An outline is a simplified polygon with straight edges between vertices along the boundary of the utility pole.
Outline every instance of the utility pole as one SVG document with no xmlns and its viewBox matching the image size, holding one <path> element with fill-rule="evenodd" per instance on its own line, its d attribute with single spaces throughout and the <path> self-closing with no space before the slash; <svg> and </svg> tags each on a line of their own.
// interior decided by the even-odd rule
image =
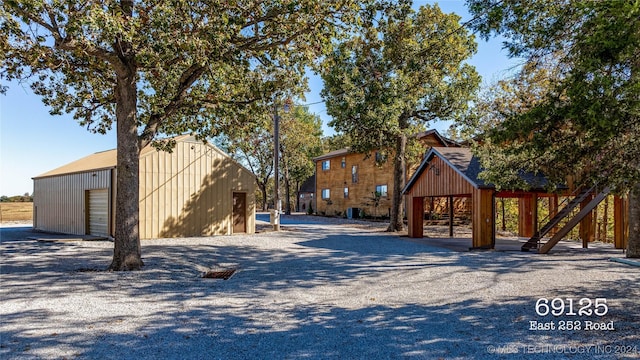
<svg viewBox="0 0 640 360">
<path fill-rule="evenodd" d="M 281 209 L 279 197 L 279 124 L 278 107 L 277 102 L 274 98 L 274 177 L 274 212 L 273 231 L 280 231 L 280 215 Z"/>
</svg>

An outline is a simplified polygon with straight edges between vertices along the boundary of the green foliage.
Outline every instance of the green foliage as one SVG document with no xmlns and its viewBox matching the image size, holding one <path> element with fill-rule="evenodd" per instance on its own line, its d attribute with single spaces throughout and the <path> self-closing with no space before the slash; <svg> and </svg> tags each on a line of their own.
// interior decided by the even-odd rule
<svg viewBox="0 0 640 360">
<path fill-rule="evenodd" d="M 315 173 L 315 165 L 312 159 L 322 154 L 322 122 L 319 116 L 310 113 L 307 107 L 298 106 L 294 106 L 293 111 L 282 115 L 280 124 L 281 128 L 281 141 L 280 143 L 282 160 L 282 166 L 286 168 L 291 180 L 295 182 L 301 183 Z"/>
<path fill-rule="evenodd" d="M 473 37 L 459 27 L 459 16 L 452 14 L 443 14 L 437 6 L 423 6 L 415 13 L 406 3 L 387 11 L 378 21 L 377 27 L 372 23 L 366 24 L 362 31 L 339 45 L 326 60 L 325 70 L 322 74 L 325 85 L 322 95 L 327 101 L 327 113 L 333 117 L 331 124 L 338 132 L 347 133 L 354 151 L 367 152 L 374 149 L 394 147 L 397 136 L 415 133 L 417 125 L 434 120 L 454 118 L 461 115 L 466 108 L 466 103 L 478 84 L 479 79 L 474 69 L 463 62 L 477 50 Z"/>
<path fill-rule="evenodd" d="M 287 211 L 288 214 L 293 206 L 291 201 L 292 195 L 296 198 L 298 187 L 315 172 L 315 164 L 312 159 L 322 153 L 322 145 L 321 141 L 322 133 L 321 127 L 322 125 L 321 119 L 317 115 L 309 113 L 308 108 L 300 106 L 295 106 L 292 112 L 283 114 L 280 120 L 281 131 L 280 134 L 280 155 L 282 160 L 280 164 L 284 175 L 284 180 Z"/>
<path fill-rule="evenodd" d="M 468 0 L 471 11 L 480 17 L 477 27 L 485 37 L 494 32 L 507 36 L 506 45 L 512 55 L 526 57 L 533 70 L 525 70 L 532 74 L 547 66 L 551 70 L 548 84 L 539 88 L 548 90 L 533 101 L 527 101 L 522 109 L 517 109 L 498 121 L 495 129 L 486 132 L 483 164 L 489 168 L 484 178 L 499 184 L 503 178 L 501 174 L 503 168 L 513 174 L 518 168 L 528 170 L 543 170 L 554 183 L 562 183 L 566 175 L 572 175 L 578 184 L 600 183 L 608 185 L 620 194 L 629 193 L 629 238 L 626 257 L 640 257 L 640 143 L 636 137 L 640 130 L 640 1 L 570 1 Z M 505 147 L 497 155 L 489 150 L 492 146 L 496 148 Z"/>
<path fill-rule="evenodd" d="M 437 5 L 423 5 L 416 13 L 407 1 L 402 1 L 399 5 L 367 19 L 362 29 L 346 41 L 340 43 L 326 59 L 322 76 L 325 85 L 322 94 L 327 106 L 327 113 L 333 117 L 331 124 L 338 132 L 348 135 L 350 148 L 354 151 L 369 154 L 374 150 L 381 150 L 393 155 L 394 169 L 394 190 L 389 231 L 402 230 L 401 205 L 402 174 L 407 154 L 407 139 L 411 143 L 414 139 L 411 135 L 424 128 L 426 123 L 439 119 L 453 119 L 462 115 L 467 108 L 467 103 L 479 84 L 479 77 L 474 68 L 464 62 L 477 50 L 474 39 L 459 23 L 460 18 L 453 14 L 444 14 Z"/>
<path fill-rule="evenodd" d="M 150 142 L 159 134 L 180 134 L 193 131 L 204 138 L 226 133 L 240 133 L 255 129 L 255 114 L 267 111 L 273 91 L 284 90 L 298 93 L 304 89 L 303 77 L 305 68 L 330 48 L 338 27 L 356 23 L 356 16 L 362 2 L 305 0 L 293 2 L 217 2 L 167 1 L 106 2 L 96 1 L 77 3 L 30 1 L 4 1 L 0 10 L 2 77 L 11 80 L 35 79 L 31 84 L 34 90 L 51 109 L 52 114 L 71 113 L 82 125 L 95 132 L 105 133 L 114 122 L 117 96 L 115 84 L 126 60 L 132 65 L 137 84 L 135 117 L 143 139 Z"/>
<path fill-rule="evenodd" d="M 518 170 L 543 171 L 556 185 L 565 182 L 568 174 L 574 175 L 579 183 L 605 182 L 621 192 L 625 192 L 640 180 L 640 145 L 636 135 L 640 130 L 640 3 L 631 1 L 568 1 L 552 2 L 540 0 L 531 2 L 509 1 L 469 1 L 471 10 L 482 17 L 477 26 L 485 37 L 496 31 L 508 37 L 507 47 L 512 55 L 526 57 L 527 63 L 518 76 L 497 85 L 471 128 L 479 125 L 483 134 L 483 143 L 479 151 L 488 170 L 484 176 L 489 180 L 505 187 L 524 186 L 515 182 Z"/>
<path fill-rule="evenodd" d="M 260 126 L 278 93 L 300 94 L 306 86 L 303 79 L 306 68 L 315 65 L 314 60 L 331 50 L 335 37 L 350 24 L 358 24 L 359 13 L 370 5 L 369 1 L 346 0 L 338 2 L 325 0 L 273 1 L 217 1 L 197 2 L 185 0 L 134 1 L 130 0 L 71 2 L 67 1 L 11 0 L 0 2 L 0 77 L 4 80 L 31 81 L 31 87 L 51 109 L 52 114 L 70 113 L 81 125 L 94 132 L 105 134 L 116 120 L 118 162 L 115 231 L 113 270 L 134 270 L 142 267 L 138 226 L 139 214 L 139 151 L 150 143 L 163 150 L 171 150 L 173 143 L 157 140 L 161 136 L 190 133 L 204 139 L 224 134 L 230 137 L 253 131 Z"/>
<path fill-rule="evenodd" d="M 24 195 L 10 196 L 10 197 L 5 195 L 1 196 L 0 197 L 0 202 L 33 202 L 33 196 L 29 195 L 29 193 L 25 193 Z"/>
<path fill-rule="evenodd" d="M 256 182 L 258 186 L 259 196 L 257 196 L 256 201 L 260 200 L 263 210 L 267 210 L 267 201 L 268 203 L 267 188 L 272 177 L 274 161 L 273 160 L 273 121 L 267 115 L 255 120 L 261 120 L 262 125 L 257 127 L 253 131 L 242 133 L 236 133 L 233 137 L 221 135 L 213 140 L 218 146 L 237 160 L 252 172 L 256 178 Z"/>
<path fill-rule="evenodd" d="M 280 154 L 281 158 L 280 167 L 281 173 L 293 183 L 302 183 L 315 172 L 315 167 L 312 159 L 322 153 L 321 131 L 321 120 L 317 115 L 309 113 L 308 108 L 301 106 L 294 106 L 291 113 L 279 112 L 280 124 Z M 261 125 L 251 132 L 237 134 L 233 137 L 229 136 L 222 136 L 215 139 L 215 143 L 245 166 L 255 175 L 263 205 L 263 209 L 266 209 L 267 197 L 267 186 L 273 177 L 274 154 L 273 149 L 273 116 L 266 116 L 262 118 Z"/>
<path fill-rule="evenodd" d="M 333 151 L 351 147 L 351 140 L 348 134 L 341 133 L 335 134 L 331 136 L 325 137 L 322 139 L 323 149 L 323 153 L 327 153 Z"/>
<path fill-rule="evenodd" d="M 381 192 L 377 191 L 373 192 L 372 191 L 372 196 L 368 197 L 365 198 L 363 204 L 364 206 L 373 207 L 374 209 L 374 218 L 377 218 L 377 210 L 380 205 L 381 200 L 382 196 Z M 364 214 L 364 210 L 362 210 L 363 212 Z"/>
</svg>

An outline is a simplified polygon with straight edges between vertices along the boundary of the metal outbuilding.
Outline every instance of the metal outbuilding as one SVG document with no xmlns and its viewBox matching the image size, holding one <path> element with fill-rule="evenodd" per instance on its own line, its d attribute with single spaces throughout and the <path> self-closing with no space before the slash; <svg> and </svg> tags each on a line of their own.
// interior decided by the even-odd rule
<svg viewBox="0 0 640 360">
<path fill-rule="evenodd" d="M 140 181 L 139 226 L 141 239 L 173 237 L 224 235 L 255 232 L 255 176 L 215 146 L 201 142 L 190 136 L 175 137 L 176 145 L 171 153 L 157 150 L 152 147 L 143 148 L 140 157 Z M 33 227 L 38 230 L 80 235 L 84 234 L 113 236 L 115 224 L 116 164 L 116 149 L 93 154 L 33 178 L 34 182 L 34 206 Z"/>
</svg>

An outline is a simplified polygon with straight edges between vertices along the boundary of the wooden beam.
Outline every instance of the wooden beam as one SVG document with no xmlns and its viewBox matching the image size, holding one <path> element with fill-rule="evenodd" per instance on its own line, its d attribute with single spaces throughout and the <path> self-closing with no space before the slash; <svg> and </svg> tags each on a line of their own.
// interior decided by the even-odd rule
<svg viewBox="0 0 640 360">
<path fill-rule="evenodd" d="M 494 190 L 490 189 L 475 189 L 472 195 L 473 206 L 472 223 L 472 248 L 476 248 L 489 249 L 494 248 L 495 242 L 495 229 L 494 198 Z"/>
<path fill-rule="evenodd" d="M 607 187 L 601 193 L 596 196 L 585 206 L 581 210 L 578 214 L 574 217 L 561 229 L 546 243 L 540 248 L 539 253 L 545 254 L 552 248 L 565 236 L 593 210 L 609 193 L 610 189 Z"/>
<path fill-rule="evenodd" d="M 536 193 L 533 193 L 531 197 L 531 214 L 532 232 L 533 234 L 537 233 L 539 228 L 538 225 L 539 220 L 538 217 L 538 197 Z"/>
<path fill-rule="evenodd" d="M 448 198 L 449 214 L 449 237 L 453 237 L 454 230 L 453 232 L 454 209 L 453 208 L 454 204 L 454 200 L 453 196 L 449 196 Z"/>
<path fill-rule="evenodd" d="M 533 195 L 534 194 L 530 193 L 525 197 L 518 198 L 518 215 L 519 213 L 518 222 L 518 233 L 520 237 L 531 237 L 534 235 L 533 212 Z"/>
<path fill-rule="evenodd" d="M 408 236 L 411 238 L 423 238 L 423 230 L 424 208 L 424 197 L 409 197 L 409 203 L 410 205 L 408 211 Z"/>
<path fill-rule="evenodd" d="M 616 249 L 626 249 L 627 242 L 628 238 L 628 202 L 626 198 L 622 198 L 618 196 L 614 196 L 614 244 Z"/>
<path fill-rule="evenodd" d="M 552 219 L 558 212 L 558 195 L 554 193 L 554 196 L 550 197 L 549 200 L 549 214 L 548 219 Z M 549 231 L 549 235 L 553 236 L 556 232 L 557 230 L 556 226 Z"/>
<path fill-rule="evenodd" d="M 593 220 L 592 211 L 589 211 L 580 222 L 579 234 L 582 241 L 582 248 L 588 248 L 588 243 L 594 241 L 595 235 L 593 229 Z M 593 196 L 589 195 L 580 204 L 580 209 L 582 210 L 586 208 L 589 204 L 593 198 Z"/>
</svg>

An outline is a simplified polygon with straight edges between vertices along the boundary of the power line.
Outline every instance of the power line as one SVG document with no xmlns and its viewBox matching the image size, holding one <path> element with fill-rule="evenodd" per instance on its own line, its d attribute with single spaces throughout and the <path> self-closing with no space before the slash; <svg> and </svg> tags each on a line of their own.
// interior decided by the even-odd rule
<svg viewBox="0 0 640 360">
<path fill-rule="evenodd" d="M 323 100 L 321 100 L 316 102 L 304 104 L 300 104 L 297 106 L 308 106 L 320 104 L 326 102 Z"/>
</svg>

